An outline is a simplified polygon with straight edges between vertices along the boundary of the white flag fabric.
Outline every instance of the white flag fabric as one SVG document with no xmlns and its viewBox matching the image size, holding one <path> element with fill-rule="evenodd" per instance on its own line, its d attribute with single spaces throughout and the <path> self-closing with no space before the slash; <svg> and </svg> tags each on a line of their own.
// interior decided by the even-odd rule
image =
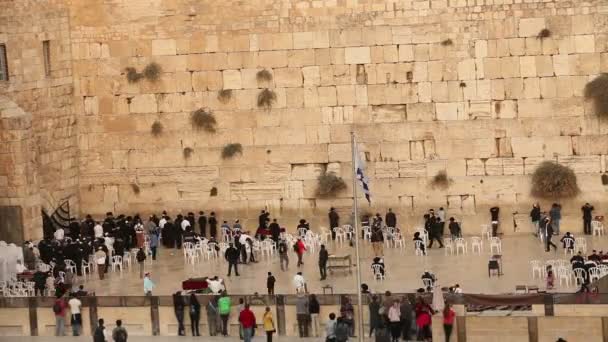
<svg viewBox="0 0 608 342">
<path fill-rule="evenodd" d="M 353 146 L 354 150 L 355 160 L 354 159 L 357 180 L 358 180 L 362 188 L 366 198 L 369 203 L 371 203 L 369 185 L 369 179 L 365 175 L 365 165 L 362 160 L 361 160 L 356 141 L 355 141 Z"/>
</svg>

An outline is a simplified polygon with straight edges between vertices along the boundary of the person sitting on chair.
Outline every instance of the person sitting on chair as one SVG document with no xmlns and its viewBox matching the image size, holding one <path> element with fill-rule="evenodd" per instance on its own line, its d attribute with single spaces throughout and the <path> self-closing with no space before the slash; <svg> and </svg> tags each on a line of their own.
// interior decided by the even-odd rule
<svg viewBox="0 0 608 342">
<path fill-rule="evenodd" d="M 375 271 L 375 267 L 378 267 L 374 265 L 379 265 L 379 270 L 380 273 L 383 277 L 385 274 L 385 265 L 383 259 L 379 257 L 375 257 L 373 260 L 371 267 L 373 271 Z"/>
<path fill-rule="evenodd" d="M 433 284 L 435 283 L 436 279 L 435 275 L 428 270 L 425 270 L 425 271 L 421 277 L 422 278 L 424 284 L 425 279 L 430 280 L 432 283 Z M 427 286 L 426 289 L 429 292 L 433 291 L 431 286 Z M 425 285 L 426 287 L 426 284 Z"/>
<path fill-rule="evenodd" d="M 425 256 L 426 254 L 426 247 L 423 240 L 420 236 L 420 232 L 416 232 L 413 239 L 415 246 L 418 245 L 418 248 L 422 251 Z M 422 243 L 417 243 L 416 241 L 420 241 Z"/>
<path fill-rule="evenodd" d="M 567 233 L 560 239 L 560 243 L 561 241 L 563 245 L 563 248 L 567 248 L 565 239 L 570 239 L 572 240 L 569 246 L 568 245 L 568 249 L 574 249 L 574 245 L 575 239 L 573 235 L 569 232 L 565 232 Z"/>
</svg>

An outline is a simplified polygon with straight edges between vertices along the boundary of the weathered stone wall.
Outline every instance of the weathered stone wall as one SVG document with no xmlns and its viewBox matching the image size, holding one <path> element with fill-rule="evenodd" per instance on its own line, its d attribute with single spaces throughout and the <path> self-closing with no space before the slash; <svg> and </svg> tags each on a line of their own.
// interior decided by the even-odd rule
<svg viewBox="0 0 608 342">
<path fill-rule="evenodd" d="M 69 33 L 68 10 L 60 0 L 23 0 L 17 1 L 1 0 L 0 5 L 0 43 L 6 44 L 8 61 L 9 81 L 0 81 L 0 205 L 22 206 L 24 230 L 22 239 L 40 238 L 42 234 L 40 209 L 53 210 L 60 200 L 68 197 L 77 210 L 78 170 L 77 157 L 76 118 L 72 109 L 73 87 Z M 50 41 L 51 75 L 44 74 L 43 43 L 46 39 Z"/>
<path fill-rule="evenodd" d="M 134 1 L 122 2 L 96 0 L 71 4 L 72 46 L 78 109 L 86 114 L 79 120 L 81 161 L 80 195 L 83 210 L 100 214 L 110 209 L 142 211 L 216 209 L 224 216 L 254 219 L 260 208 L 267 205 L 273 213 L 291 219 L 325 215 L 328 206 L 350 207 L 350 130 L 355 131 L 367 160 L 375 208 L 395 207 L 409 229 L 429 207 L 442 207 L 465 221 L 465 230 L 478 231 L 478 223 L 489 220 L 488 207 L 500 205 L 505 232 L 514 232 L 513 222 L 521 221 L 518 230 L 528 230 L 526 214 L 533 200 L 529 195 L 529 175 L 542 160 L 554 160 L 574 167 L 584 194 L 563 204 L 567 229 L 579 230 L 580 204 L 590 200 L 601 210 L 605 190 L 599 176 L 606 170 L 608 138 L 602 125 L 581 96 L 585 83 L 595 75 L 608 71 L 608 20 L 606 4 L 599 1 L 440 0 L 436 1 Z M 315 197 L 316 176 L 325 169 L 335 170 L 347 180 L 349 189 L 332 201 Z M 217 134 L 194 131 L 189 122 L 190 111 L 209 107 L 219 120 Z M 124 71 L 127 66 L 141 70 L 150 62 L 160 63 L 164 72 L 159 82 L 128 83 Z M 256 107 L 257 94 L 267 86 L 277 94 L 277 102 L 269 112 Z M 243 144 L 243 155 L 227 161 L 220 158 L 222 146 L 233 141 Z M 433 189 L 428 182 L 441 169 L 453 180 L 448 190 Z M 257 70 L 267 69 L 274 75 L 270 83 L 256 81 Z M 160 138 L 150 134 L 150 125 L 158 119 L 165 127 Z M 219 89 L 232 89 L 232 98 L 225 104 L 217 99 Z M 182 157 L 185 146 L 195 150 L 189 159 Z M 542 39 L 536 37 L 546 27 L 552 36 Z M 218 197 L 209 197 L 211 187 L 218 188 Z M 131 184 L 137 184 L 141 192 L 136 195 Z"/>
<path fill-rule="evenodd" d="M 463 221 L 465 232 L 476 232 L 489 217 L 488 208 L 499 204 L 505 233 L 528 230 L 527 213 L 534 199 L 529 196 L 529 175 L 542 160 L 554 160 L 575 168 L 583 194 L 574 200 L 564 201 L 564 228 L 581 231 L 579 206 L 585 201 L 593 202 L 600 213 L 605 208 L 600 174 L 606 171 L 607 126 L 594 115 L 582 96 L 585 83 L 599 73 L 608 71 L 608 10 L 604 1 L 528 0 L 421 0 L 383 1 L 371 0 L 285 1 L 101 0 L 71 1 L 47 0 L 55 9 L 62 39 L 68 24 L 70 44 L 60 51 L 71 52 L 74 98 L 70 113 L 79 113 L 77 149 L 70 144 L 73 134 L 62 134 L 61 145 L 79 156 L 79 167 L 73 167 L 74 157 L 61 164 L 61 178 L 49 168 L 40 173 L 42 179 L 56 178 L 66 189 L 79 184 L 80 213 L 102 214 L 107 211 L 218 211 L 221 217 L 253 220 L 264 205 L 285 223 L 301 217 L 322 218 L 332 204 L 346 215 L 350 208 L 350 131 L 356 132 L 371 180 L 374 212 L 391 206 L 400 214 L 401 226 L 409 229 L 420 222 L 420 214 L 429 208 L 442 206 Z M 325 170 L 338 171 L 348 182 L 348 189 L 334 199 L 316 198 L 316 176 Z M 134 66 L 139 72 L 152 61 L 162 65 L 163 73 L 159 82 L 128 83 L 123 69 Z M 219 123 L 216 134 L 194 130 L 189 121 L 190 112 L 200 108 L 212 109 Z M 256 101 L 263 88 L 273 89 L 278 99 L 270 111 L 258 108 Z M 227 161 L 220 158 L 223 145 L 236 142 L 243 144 L 243 155 Z M 430 179 L 444 169 L 452 181 L 447 189 L 432 188 Z M 256 73 L 265 68 L 273 74 L 272 82 L 257 82 Z M 225 103 L 218 99 L 218 90 L 232 89 L 231 99 Z M 157 119 L 165 127 L 157 138 L 149 130 Z M 28 61 L 12 62 L 14 69 L 30 70 Z M 18 105 L 38 103 L 30 93 Z M 54 158 L 60 149 L 41 144 Z M 538 39 L 537 34 L 546 27 L 552 36 Z M 194 150 L 190 158 L 183 157 L 186 146 Z M 40 26 L 23 23 L 24 30 Z M 39 50 L 24 49 L 26 56 Z M 66 19 L 63 2 L 70 8 Z M 217 196 L 210 196 L 212 187 L 217 189 Z"/>
</svg>

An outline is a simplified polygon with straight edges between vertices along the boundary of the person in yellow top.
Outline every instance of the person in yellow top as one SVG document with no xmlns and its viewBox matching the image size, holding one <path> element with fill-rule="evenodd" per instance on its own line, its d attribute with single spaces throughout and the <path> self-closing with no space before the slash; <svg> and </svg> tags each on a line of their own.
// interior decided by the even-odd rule
<svg viewBox="0 0 608 342">
<path fill-rule="evenodd" d="M 266 333 L 267 337 L 267 342 L 272 342 L 272 337 L 276 330 L 274 326 L 274 323 L 272 313 L 270 309 L 270 307 L 266 307 L 265 312 L 263 316 L 263 327 Z"/>
</svg>

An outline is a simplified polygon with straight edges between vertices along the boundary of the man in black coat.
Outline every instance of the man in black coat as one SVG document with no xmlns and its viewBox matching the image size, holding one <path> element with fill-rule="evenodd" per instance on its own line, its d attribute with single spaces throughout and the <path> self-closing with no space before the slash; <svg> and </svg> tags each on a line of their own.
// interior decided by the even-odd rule
<svg viewBox="0 0 608 342">
<path fill-rule="evenodd" d="M 211 212 L 208 222 L 210 230 L 210 237 L 215 238 L 217 238 L 217 224 L 218 222 L 215 216 L 215 212 Z"/>
<path fill-rule="evenodd" d="M 319 254 L 319 266 L 321 279 L 319 280 L 325 280 L 327 275 L 327 264 L 329 255 L 327 249 L 326 251 L 325 245 L 321 245 L 321 248 Z"/>
<path fill-rule="evenodd" d="M 391 227 L 395 228 L 397 224 L 397 221 L 395 213 L 393 213 L 391 208 L 389 208 L 388 211 L 385 216 L 385 223 L 387 227 Z"/>
<path fill-rule="evenodd" d="M 557 246 L 551 241 L 553 234 L 554 236 L 554 231 L 553 227 L 551 223 L 551 219 L 547 216 L 544 220 L 543 224 L 545 225 L 546 231 L 546 252 L 550 252 L 550 246 L 551 246 L 556 250 L 557 250 Z"/>
<path fill-rule="evenodd" d="M 329 228 L 331 232 L 332 237 L 332 241 L 336 239 L 336 234 L 333 228 L 338 227 L 339 227 L 339 222 L 340 218 L 338 214 L 335 209 L 335 208 L 331 207 L 328 215 L 329 219 L 329 223 L 330 227 Z"/>
<path fill-rule="evenodd" d="M 240 254 L 238 250 L 236 249 L 232 243 L 230 243 L 228 248 L 225 253 L 225 257 L 229 264 L 228 272 L 228 276 L 231 276 L 231 271 L 233 267 L 236 275 L 237 276 L 239 276 L 237 265 Z"/>
<path fill-rule="evenodd" d="M 278 245 L 280 234 L 281 233 L 280 228 L 281 230 L 279 223 L 278 225 L 277 219 L 273 219 L 273 222 L 271 223 L 269 227 L 271 235 L 273 241 Z"/>
<path fill-rule="evenodd" d="M 591 229 L 592 213 L 593 209 L 595 208 L 588 203 L 585 203 L 585 204 L 581 209 L 583 213 L 584 233 L 584 234 L 589 235 L 592 233 Z"/>
<path fill-rule="evenodd" d="M 259 217 L 259 224 L 258 229 L 266 229 L 268 226 L 268 222 L 270 221 L 269 217 L 269 213 L 265 210 L 261 210 L 261 213 Z"/>
<path fill-rule="evenodd" d="M 200 210 L 199 215 L 198 222 L 201 236 L 206 237 L 206 234 L 207 218 L 202 210 L 201 212 Z"/>
</svg>

